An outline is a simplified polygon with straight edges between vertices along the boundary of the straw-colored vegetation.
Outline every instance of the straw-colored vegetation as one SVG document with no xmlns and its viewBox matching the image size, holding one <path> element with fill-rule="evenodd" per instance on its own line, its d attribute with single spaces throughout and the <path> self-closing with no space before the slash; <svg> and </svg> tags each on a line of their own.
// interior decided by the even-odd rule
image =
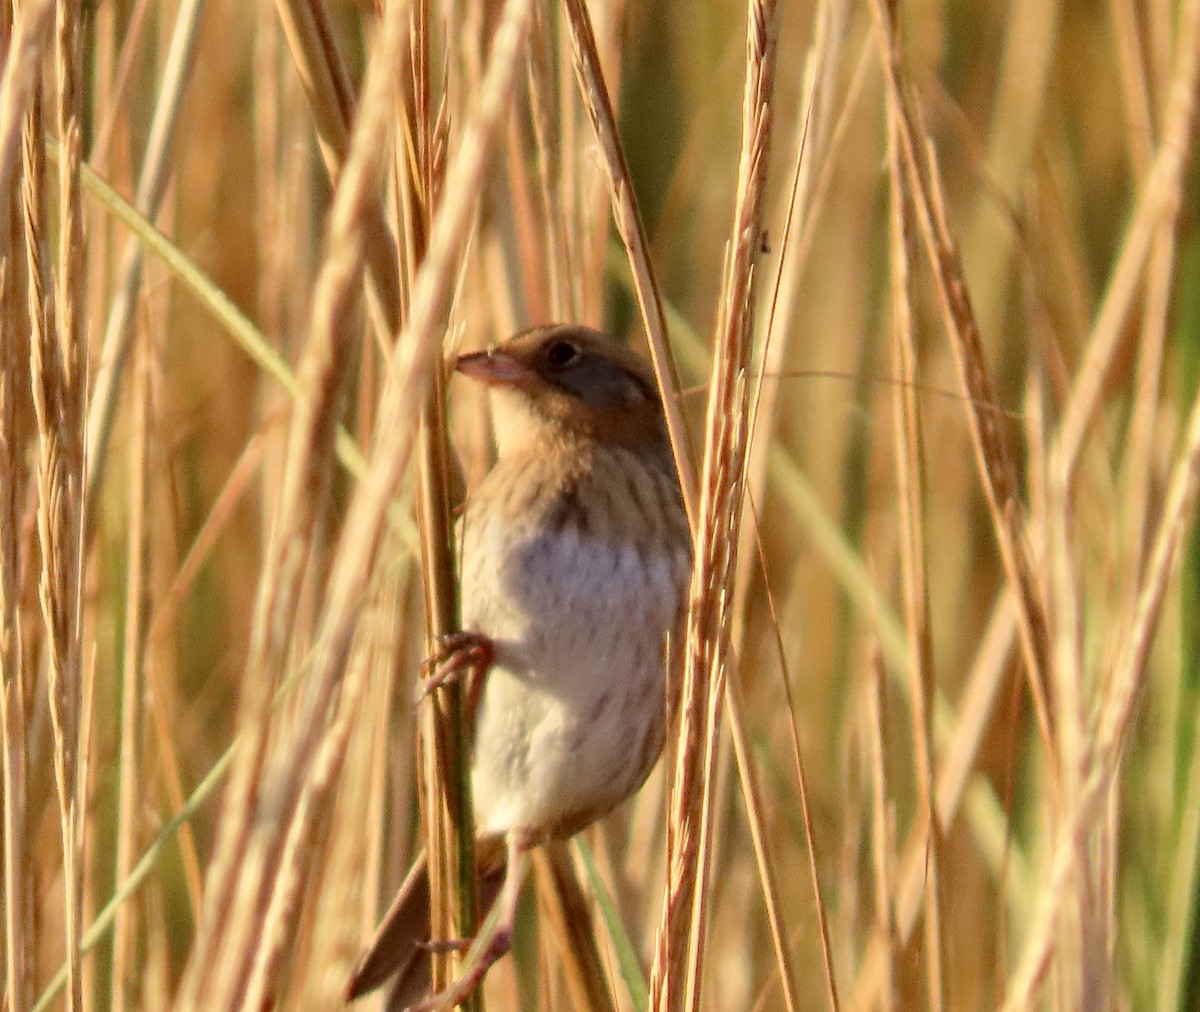
<svg viewBox="0 0 1200 1012">
<path fill-rule="evenodd" d="M 437 931 L 462 936 L 472 909 L 461 706 L 451 687 L 414 707 L 421 657 L 456 621 L 451 507 L 488 469 L 491 436 L 480 390 L 445 381 L 442 359 L 552 319 L 597 323 L 653 353 L 697 543 L 678 732 L 643 792 L 604 823 L 541 856 L 513 955 L 490 973 L 482 1000 L 491 1009 L 1191 1009 L 1200 1005 L 1200 559 L 1192 524 L 1200 470 L 1200 183 L 1193 154 L 1200 79 L 1200 0 L 661 3 L 282 0 L 19 0 L 0 11 L 0 703 L 3 1009 L 338 1008 L 348 969 L 418 847 L 430 847 Z"/>
</svg>

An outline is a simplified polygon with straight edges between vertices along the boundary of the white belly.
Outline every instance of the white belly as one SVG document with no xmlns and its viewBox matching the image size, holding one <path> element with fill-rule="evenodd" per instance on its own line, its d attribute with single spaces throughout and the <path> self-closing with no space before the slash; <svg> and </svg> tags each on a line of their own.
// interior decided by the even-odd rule
<svg viewBox="0 0 1200 1012">
<path fill-rule="evenodd" d="M 686 550 L 644 558 L 632 548 L 619 549 L 569 528 L 548 534 L 535 532 L 531 522 L 468 517 L 464 548 L 464 628 L 487 634 L 496 645 L 496 664 L 485 679 L 475 727 L 473 786 L 478 831 L 500 832 L 516 827 L 550 831 L 602 814 L 637 789 L 661 749 L 665 703 L 664 647 L 679 610 L 687 566 Z"/>
</svg>

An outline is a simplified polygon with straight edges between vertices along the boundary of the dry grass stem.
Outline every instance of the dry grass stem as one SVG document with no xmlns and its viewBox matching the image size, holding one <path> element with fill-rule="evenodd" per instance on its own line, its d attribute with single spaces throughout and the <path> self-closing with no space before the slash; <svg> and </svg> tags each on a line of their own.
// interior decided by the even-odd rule
<svg viewBox="0 0 1200 1012">
<path fill-rule="evenodd" d="M 893 369 L 900 381 L 893 389 L 893 404 L 905 626 L 908 649 L 909 700 L 912 724 L 913 755 L 919 798 L 915 821 L 924 831 L 924 949 L 929 1006 L 941 1010 L 947 1001 L 943 949 L 940 864 L 943 845 L 941 827 L 935 813 L 932 706 L 936 678 L 930 637 L 925 568 L 923 433 L 914 385 L 918 375 L 914 337 L 909 268 L 915 252 L 911 203 L 902 184 L 901 142 L 897 103 L 890 103 L 888 123 L 891 311 Z"/>
<path fill-rule="evenodd" d="M 421 730 L 422 757 L 419 788 L 425 814 L 425 832 L 429 871 L 431 939 L 440 940 L 470 937 L 480 917 L 475 886 L 474 825 L 470 787 L 467 725 L 462 685 L 446 685 L 423 710 Z M 442 639 L 460 630 L 460 614 L 455 572 L 444 370 L 433 368 L 420 420 L 418 514 L 424 599 L 426 656 L 434 656 Z M 414 10 L 412 27 L 413 79 L 403 136 L 415 150 L 410 171 L 403 176 L 407 184 L 404 220 L 410 223 L 407 247 L 410 291 L 427 252 L 426 242 L 439 202 L 445 166 L 434 158 L 438 141 L 430 79 L 430 43 L 427 5 L 419 2 Z M 440 990 L 451 982 L 462 963 L 461 954 L 447 953 L 433 957 L 433 987 Z M 480 1005 L 473 995 L 463 1004 L 471 1012 Z"/>
<path fill-rule="evenodd" d="M 743 143 L 732 231 L 718 309 L 706 420 L 700 501 L 695 523 L 695 558 L 688 611 L 679 736 L 671 794 L 668 830 L 668 880 L 656 942 L 651 981 L 652 1007 L 660 1012 L 697 1008 L 700 1001 L 710 877 L 714 760 L 719 733 L 727 665 L 731 616 L 725 605 L 723 589 L 730 586 L 737 559 L 728 534 L 739 530 L 747 441 L 743 426 L 748 409 L 746 375 L 750 355 L 755 259 L 760 254 L 775 61 L 775 5 L 750 3 L 747 12 L 747 57 L 743 104 Z"/>
<path fill-rule="evenodd" d="M 58 801 L 63 883 L 63 926 L 68 976 L 68 1008 L 83 1007 L 80 953 L 83 871 L 81 859 L 80 732 L 83 700 L 81 603 L 83 549 L 82 498 L 84 476 L 83 435 L 86 359 L 74 305 L 80 294 L 77 270 L 79 245 L 65 248 L 55 276 L 47 256 L 49 250 L 40 98 L 35 97 L 24 140 L 24 202 L 30 318 L 32 322 L 31 369 L 39 454 L 36 466 L 38 543 L 40 552 L 39 598 L 47 655 L 46 683 L 53 734 L 53 768 Z M 59 115 L 59 124 L 69 124 L 60 171 L 60 195 L 71 192 L 71 177 L 77 182 L 80 138 L 73 111 Z M 62 225 L 73 238 L 79 226 L 77 200 L 65 206 Z M 68 103 L 74 97 L 64 89 L 59 97 Z"/>
<path fill-rule="evenodd" d="M 692 442 L 684 422 L 679 399 L 680 385 L 668 335 L 661 297 L 651 264 L 649 248 L 630 173 L 619 138 L 614 112 L 604 80 L 591 19 L 583 0 L 564 0 L 564 9 L 570 29 L 575 70 L 584 102 L 603 156 L 602 161 L 609 185 L 613 217 L 628 254 L 642 320 L 663 400 L 665 416 L 691 526 L 695 529 L 697 522 Z"/>
<path fill-rule="evenodd" d="M 105 471 L 104 460 L 120 395 L 125 365 L 132 340 L 132 326 L 141 284 L 145 251 L 142 244 L 132 237 L 126 242 L 121 261 L 121 277 L 108 314 L 89 406 L 88 429 L 88 515 L 90 524 Z M 134 201 L 136 209 L 152 221 L 156 218 L 162 204 L 170 177 L 170 158 L 182 102 L 191 76 L 204 3 L 200 0 L 185 0 L 178 12 L 165 65 L 162 85 L 152 119 Z"/>
<path fill-rule="evenodd" d="M 563 973 L 571 1008 L 584 1008 L 598 1012 L 615 1012 L 592 926 L 591 905 L 580 886 L 566 846 L 557 840 L 541 848 L 535 855 L 534 866 L 538 881 L 539 913 L 547 919 L 546 931 L 557 940 L 557 953 L 563 964 Z"/>
<path fill-rule="evenodd" d="M 1033 701 L 1045 747 L 1052 751 L 1055 736 L 1046 692 L 1048 636 L 1045 611 L 1035 573 L 1016 476 L 1013 453 L 1006 434 L 994 413 L 980 407 L 996 401 L 980 334 L 968 293 L 957 248 L 949 229 L 940 178 L 931 143 L 921 121 L 920 111 L 901 79 L 900 58 L 889 16 L 879 0 L 873 5 L 879 30 L 890 106 L 895 121 L 897 142 L 922 239 L 935 280 L 936 289 L 969 411 L 967 418 L 1001 556 L 1019 608 L 1018 627 Z"/>
<path fill-rule="evenodd" d="M 1184 173 L 1194 154 L 1192 147 L 1200 58 L 1200 15 L 1196 2 L 1186 2 L 1179 13 L 1176 55 L 1164 112 L 1164 124 L 1158 150 L 1141 186 L 1136 207 L 1089 338 L 1086 355 L 1064 411 L 1050 470 L 1061 468 L 1071 477 L 1087 432 L 1100 402 L 1104 379 L 1108 373 L 1127 316 L 1147 267 L 1147 258 L 1158 230 L 1176 219 L 1179 212 Z"/>
<path fill-rule="evenodd" d="M 276 0 L 279 17 L 315 122 L 325 164 L 331 178 L 337 182 L 348 158 L 355 112 L 352 86 L 335 42 L 335 34 L 324 6 L 319 0 Z M 379 336 L 394 335 L 400 322 L 400 298 L 396 243 L 387 226 L 383 213 L 383 203 L 376 193 L 368 193 L 361 212 L 365 255 L 368 269 L 370 304 Z"/>
<path fill-rule="evenodd" d="M 30 0 L 18 9 L 8 40 L 8 48 L 0 81 L 0 193 L 13 193 L 13 179 L 19 163 L 22 132 L 25 118 L 38 87 L 41 61 L 56 9 L 55 0 Z"/>
</svg>

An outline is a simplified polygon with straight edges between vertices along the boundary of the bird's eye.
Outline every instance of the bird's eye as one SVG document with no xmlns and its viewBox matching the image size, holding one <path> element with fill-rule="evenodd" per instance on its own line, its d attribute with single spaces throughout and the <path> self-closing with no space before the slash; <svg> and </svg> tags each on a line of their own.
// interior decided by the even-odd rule
<svg viewBox="0 0 1200 1012">
<path fill-rule="evenodd" d="M 578 357 L 579 351 L 577 347 L 567 341 L 559 341 L 550 345 L 546 352 L 546 360 L 548 365 L 554 368 L 565 367 Z"/>
</svg>

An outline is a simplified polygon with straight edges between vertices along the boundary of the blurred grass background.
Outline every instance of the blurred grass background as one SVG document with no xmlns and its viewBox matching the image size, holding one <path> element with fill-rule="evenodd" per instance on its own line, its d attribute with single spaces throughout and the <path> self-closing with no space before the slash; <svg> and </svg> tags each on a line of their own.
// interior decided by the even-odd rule
<svg viewBox="0 0 1200 1012">
<path fill-rule="evenodd" d="M 900 855 L 921 814 L 908 706 L 883 627 L 904 622 L 895 448 L 886 101 L 871 5 L 830 0 L 823 63 L 809 64 L 817 6 L 782 5 L 764 278 L 774 278 L 803 116 L 806 67 L 820 80 L 807 142 L 809 245 L 785 265 L 791 295 L 773 332 L 774 411 L 755 432 L 771 456 L 755 511 L 787 670 L 781 673 L 766 585 L 751 552 L 738 638 L 739 670 L 804 1009 L 829 1005 L 780 680 L 790 678 L 814 813 L 815 867 L 823 885 L 840 999 L 848 1007 L 936 1008 L 983 1009 L 1002 1003 L 1049 876 L 1058 815 L 1049 775 L 1063 754 L 1039 734 L 1018 650 L 988 653 L 985 637 L 1006 581 L 979 478 L 954 360 L 922 251 L 910 248 L 920 419 L 930 677 L 952 715 L 963 717 L 971 671 L 990 662 L 1000 673 L 969 752 L 967 798 L 937 840 L 938 933 L 897 928 Z M 283 463 L 289 400 L 157 257 L 148 255 L 133 317 L 134 340 L 83 572 L 81 645 L 91 715 L 82 821 L 84 926 L 234 740 L 262 556 Z M 1033 516 L 1045 508 L 1044 452 L 1077 375 L 1165 128 L 1170 84 L 1193 20 L 1170 0 L 912 0 L 899 6 L 904 68 L 925 109 L 996 397 Z M 157 225 L 294 367 L 307 334 L 332 191 L 303 89 L 272 2 L 209 0 L 200 7 Z M 1092 936 L 1109 976 L 1095 992 L 1080 984 L 1066 925 L 1039 994 L 1043 1007 L 1078 1009 L 1088 993 L 1124 1009 L 1200 1008 L 1195 869 L 1200 852 L 1200 673 L 1196 648 L 1200 553 L 1192 537 L 1170 582 L 1136 715 L 1102 819 L 1111 831 L 1081 845 L 1101 867 Z M 1055 649 L 1074 644 L 1085 713 L 1102 708 L 1200 375 L 1200 174 L 1188 150 L 1177 219 L 1167 219 L 1122 325 L 1064 516 L 1075 614 L 1054 612 Z M 739 160 L 745 10 L 740 3 L 592 5 L 685 388 L 703 388 Z M 285 1008 L 335 1007 L 340 979 L 412 851 L 411 679 L 423 648 L 419 599 L 398 538 L 378 568 L 393 580 L 391 613 L 306 904 L 289 978 L 274 991 Z M 6 751 L 24 779 L 26 821 L 4 845 L 25 853 L 28 907 L 3 927 L 10 969 L 4 1008 L 29 1008 L 64 960 L 61 840 L 56 812 L 29 491 L 4 550 L 17 555 L 23 689 L 6 669 L 5 693 L 25 693 L 26 732 L 6 731 Z M 536 141 L 524 68 L 517 103 L 480 202 L 470 256 L 451 314 L 450 345 L 475 346 L 548 318 L 546 221 L 536 209 Z M 171 1004 L 197 935 L 197 891 L 212 855 L 222 808 L 212 796 L 160 853 L 114 935 L 105 933 L 84 960 L 85 1008 L 159 1008 Z M 82 11 L 84 160 L 120 194 L 133 195 L 181 3 L 104 0 Z M 550 56 L 560 177 L 601 198 L 591 219 L 584 196 L 562 192 L 565 228 L 600 252 L 562 307 L 638 341 L 637 311 L 613 235 L 559 13 L 546 3 L 534 21 Z M 724 777 L 704 1007 L 718 1009 L 783 1008 L 736 778 Z M 647 958 L 661 884 L 661 771 L 634 804 L 587 836 L 641 956 Z M 485 50 L 493 4 L 433 4 L 437 91 L 448 81 L 447 137 L 460 128 L 473 103 L 470 63 Z M 85 326 L 94 371 L 129 229 L 85 195 Z M 519 947 L 520 986 L 498 969 L 489 988 L 494 1007 L 565 1007 L 552 948 Z M 372 3 L 326 2 L 337 49 L 359 82 L 378 18 Z M 451 386 L 453 432 L 469 483 L 486 465 L 486 432 L 475 393 Z M 366 441 L 382 364 L 365 336 L 344 418 Z M 354 481 L 339 473 L 318 538 L 332 543 Z M 865 984 L 872 934 L 886 938 L 887 986 Z M 928 983 L 930 944 L 941 947 L 944 988 Z M 30 446 L 6 444 L 28 490 Z M 320 595 L 309 591 L 296 618 L 312 630 Z M 216 535 L 180 583 L 187 553 L 210 532 Z M 9 272 L 24 270 L 21 243 L 8 245 Z M 317 551 L 309 579 L 319 582 L 330 558 Z M 684 402 L 699 434 L 700 392 Z M 47 61 L 42 83 L 49 104 L 55 79 Z M 1037 575 L 1054 601 L 1052 566 Z"/>
</svg>

